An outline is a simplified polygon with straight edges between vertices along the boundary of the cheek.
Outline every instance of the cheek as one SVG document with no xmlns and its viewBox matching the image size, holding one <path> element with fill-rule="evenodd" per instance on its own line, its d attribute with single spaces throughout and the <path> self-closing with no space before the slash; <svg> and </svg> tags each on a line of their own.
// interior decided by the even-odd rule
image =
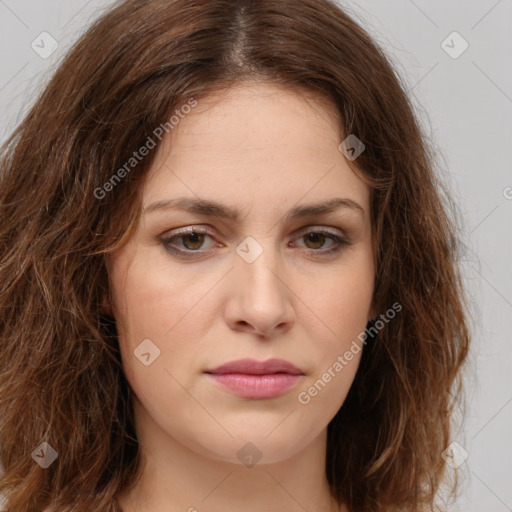
<svg viewBox="0 0 512 512">
<path fill-rule="evenodd" d="M 201 300 L 214 283 L 207 279 L 191 279 L 187 274 L 174 272 L 170 275 L 169 268 L 160 262 L 144 257 L 144 250 L 139 248 L 137 256 L 129 265 L 119 265 L 114 269 L 112 276 L 115 313 L 124 373 L 139 397 L 146 395 L 151 402 L 153 393 L 157 395 L 164 389 L 169 392 L 169 386 L 173 389 L 174 382 L 164 371 L 169 371 L 181 382 L 187 378 L 186 372 L 194 367 L 194 362 L 197 357 L 197 343 L 192 340 L 200 340 L 207 328 L 209 315 L 203 310 L 207 301 Z M 180 391 L 178 385 L 174 392 Z"/>
<path fill-rule="evenodd" d="M 309 292 L 305 291 L 303 296 L 307 298 L 307 303 L 325 326 L 326 335 L 323 339 L 334 341 L 338 348 L 348 342 L 362 330 L 364 330 L 369 319 L 372 303 L 374 287 L 374 279 L 373 264 L 368 257 L 363 256 L 354 264 L 347 263 L 323 278 Z"/>
<path fill-rule="evenodd" d="M 143 339 L 152 337 L 156 340 L 163 340 L 184 323 L 188 322 L 188 315 L 204 293 L 204 287 L 198 279 L 190 280 L 175 272 L 171 276 L 168 268 L 159 261 L 153 261 L 141 250 L 135 259 L 129 267 L 119 268 L 113 275 L 113 284 L 116 307 L 116 318 L 120 335 L 136 344 Z"/>
<path fill-rule="evenodd" d="M 373 275 L 368 267 L 350 272 L 345 272 L 333 277 L 329 284 L 322 288 L 322 292 L 310 297 L 317 305 L 313 309 L 320 321 L 322 335 L 318 331 L 319 320 L 312 321 L 308 339 L 315 340 L 314 347 L 315 371 L 298 391 L 296 398 L 300 409 L 310 417 L 315 417 L 318 422 L 326 424 L 332 419 L 343 403 L 356 375 L 364 348 L 363 336 L 367 323 L 373 295 Z"/>
<path fill-rule="evenodd" d="M 374 269 L 370 251 L 367 252 L 354 252 L 350 259 L 319 286 L 314 293 L 310 293 L 308 299 L 313 305 L 312 309 L 320 321 L 316 320 L 310 323 L 309 338 L 315 341 L 317 367 L 315 373 L 306 385 L 300 390 L 305 392 L 304 400 L 298 400 L 318 415 L 334 414 L 342 404 L 351 386 L 359 365 L 364 347 L 364 333 L 370 316 L 374 287 Z"/>
</svg>

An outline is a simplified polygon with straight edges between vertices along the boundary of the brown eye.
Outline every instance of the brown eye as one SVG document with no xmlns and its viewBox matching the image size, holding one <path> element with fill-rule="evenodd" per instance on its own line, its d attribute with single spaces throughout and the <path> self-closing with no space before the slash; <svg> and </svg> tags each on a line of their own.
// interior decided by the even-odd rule
<svg viewBox="0 0 512 512">
<path fill-rule="evenodd" d="M 202 250 L 205 243 L 205 237 L 213 238 L 208 232 L 196 228 L 192 230 L 179 232 L 172 235 L 161 238 L 161 242 L 165 249 L 176 255 L 186 257 L 195 253 L 200 254 L 206 252 L 206 250 Z"/>
<path fill-rule="evenodd" d="M 303 240 L 306 248 L 313 254 L 318 254 L 318 256 L 328 256 L 342 251 L 346 246 L 351 245 L 350 241 L 344 239 L 337 234 L 329 231 L 319 230 L 311 230 L 303 234 L 298 240 Z M 326 241 L 330 242 L 327 246 L 325 245 Z"/>
<path fill-rule="evenodd" d="M 204 241 L 205 234 L 193 232 L 194 233 L 189 233 L 181 236 L 184 245 L 186 249 L 193 250 L 200 249 Z"/>
<path fill-rule="evenodd" d="M 303 237 L 307 242 L 311 242 L 312 245 L 308 245 L 308 248 L 313 249 L 321 249 L 327 237 L 324 234 L 320 233 L 308 233 Z"/>
</svg>

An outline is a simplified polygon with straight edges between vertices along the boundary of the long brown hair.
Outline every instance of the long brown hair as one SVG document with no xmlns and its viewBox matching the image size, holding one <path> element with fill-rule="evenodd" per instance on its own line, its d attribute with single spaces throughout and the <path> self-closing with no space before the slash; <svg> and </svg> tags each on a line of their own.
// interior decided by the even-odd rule
<svg viewBox="0 0 512 512">
<path fill-rule="evenodd" d="M 3 146 L 0 159 L 0 456 L 3 466 L 0 485 L 8 511 L 115 511 L 115 494 L 135 480 L 140 462 L 129 387 L 122 371 L 114 319 L 103 313 L 102 296 L 110 297 L 105 257 L 127 242 L 139 220 L 141 185 L 154 159 L 155 150 L 127 169 L 126 164 L 137 150 L 187 102 L 247 80 L 266 80 L 278 86 L 321 93 L 340 111 L 344 136 L 355 134 L 366 146 L 356 163 L 371 188 L 372 223 L 377 269 L 373 305 L 381 313 L 397 302 L 403 309 L 366 345 L 357 375 L 344 404 L 329 425 L 325 471 L 334 497 L 346 503 L 351 511 L 434 510 L 435 496 L 446 475 L 442 453 L 450 442 L 450 418 L 461 397 L 462 369 L 470 341 L 466 303 L 455 253 L 457 230 L 455 210 L 442 189 L 430 151 L 402 82 L 384 53 L 358 24 L 331 0 L 130 0 L 118 3 L 91 26 L 71 50 L 25 118 Z M 48 455 L 45 441 L 58 453 L 56 461 L 45 469 L 35 462 L 33 451 Z M 123 167 L 122 179 L 112 178 Z"/>
</svg>

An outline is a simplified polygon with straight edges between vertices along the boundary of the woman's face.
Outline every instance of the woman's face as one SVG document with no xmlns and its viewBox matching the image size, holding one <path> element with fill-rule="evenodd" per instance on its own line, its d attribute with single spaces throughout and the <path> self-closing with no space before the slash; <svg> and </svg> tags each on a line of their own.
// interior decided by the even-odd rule
<svg viewBox="0 0 512 512">
<path fill-rule="evenodd" d="M 339 148 L 341 134 L 335 108 L 328 103 L 261 83 L 243 85 L 200 101 L 170 132 L 171 138 L 162 145 L 142 191 L 144 211 L 136 235 L 108 260 L 113 296 L 113 313 L 116 318 L 124 371 L 134 393 L 137 427 L 140 439 L 171 439 L 201 455 L 239 464 L 252 457 L 264 464 L 288 459 L 325 433 L 326 426 L 342 405 L 356 373 L 361 356 L 359 336 L 374 313 L 371 307 L 374 277 L 368 188 L 352 170 Z M 281 364 L 260 367 L 258 377 L 250 365 L 225 369 L 214 376 L 208 372 L 233 361 L 248 359 L 263 362 L 276 358 L 296 366 L 295 374 Z M 303 208 L 324 205 L 343 200 L 324 213 Z"/>
</svg>

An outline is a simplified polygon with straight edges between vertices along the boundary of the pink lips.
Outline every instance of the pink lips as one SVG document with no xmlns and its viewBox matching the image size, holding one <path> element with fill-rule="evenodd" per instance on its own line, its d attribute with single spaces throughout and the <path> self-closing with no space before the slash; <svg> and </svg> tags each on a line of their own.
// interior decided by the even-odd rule
<svg viewBox="0 0 512 512">
<path fill-rule="evenodd" d="M 217 383 L 238 395 L 247 398 L 258 399 L 273 398 L 280 395 L 295 385 L 304 375 L 302 371 L 291 363 L 281 359 L 271 359 L 261 362 L 249 358 L 230 362 L 205 372 L 211 378 Z"/>
</svg>

